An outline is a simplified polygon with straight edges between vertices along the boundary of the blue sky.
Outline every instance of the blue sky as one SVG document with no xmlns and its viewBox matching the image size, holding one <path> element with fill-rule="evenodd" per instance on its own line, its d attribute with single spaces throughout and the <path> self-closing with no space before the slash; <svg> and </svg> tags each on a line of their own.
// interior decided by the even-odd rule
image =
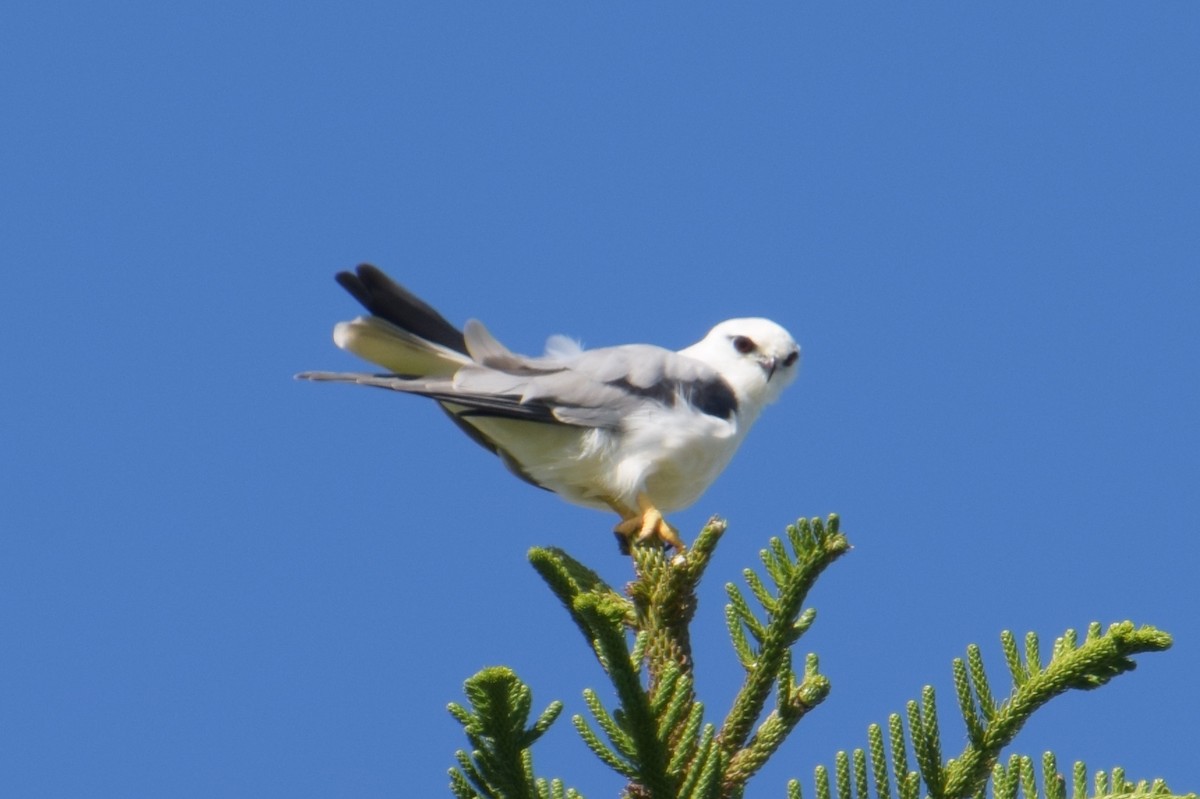
<svg viewBox="0 0 1200 799">
<path fill-rule="evenodd" d="M 524 560 L 531 545 L 561 545 L 618 584 L 630 575 L 608 532 L 613 520 L 525 486 L 420 400 L 361 388 L 294 383 L 295 371 L 358 368 L 330 343 L 330 326 L 357 313 L 331 275 L 360 261 L 374 261 L 457 321 L 478 317 L 515 350 L 536 352 L 554 331 L 595 346 L 641 340 L 682 348 L 725 317 L 765 315 L 787 326 L 806 349 L 801 378 L 763 418 L 730 468 L 697 505 L 672 517 L 689 538 L 713 512 L 732 521 L 703 589 L 695 630 L 701 692 L 715 718 L 724 714 L 739 675 L 722 626 L 723 587 L 793 518 L 839 512 L 855 548 L 810 595 L 819 619 L 799 649 L 818 652 L 834 690 L 751 787 L 751 796 L 780 797 L 787 777 L 804 779 L 931 682 L 940 692 L 947 752 L 964 741 L 951 693 L 949 660 L 977 641 L 1001 685 L 1000 630 L 1036 630 L 1047 639 L 1093 620 L 1150 622 L 1176 635 L 1176 645 L 1100 691 L 1063 697 L 1038 714 L 1013 747 L 1199 789 L 1200 614 L 1196 598 L 1200 504 L 1200 157 L 1200 9 L 1191 4 L 918 4 L 603 5 L 18 3 L 0 14 L 0 240 L 6 287 L 0 294 L 2 527 L 0 569 L 0 792 L 14 796 L 442 796 L 460 733 L 443 707 L 480 666 L 509 663 L 533 686 L 538 707 L 557 697 L 581 712 L 580 690 L 603 680 L 564 613 Z M 536 754 L 538 768 L 596 797 L 615 796 L 621 782 L 596 764 L 564 720 Z"/>
</svg>

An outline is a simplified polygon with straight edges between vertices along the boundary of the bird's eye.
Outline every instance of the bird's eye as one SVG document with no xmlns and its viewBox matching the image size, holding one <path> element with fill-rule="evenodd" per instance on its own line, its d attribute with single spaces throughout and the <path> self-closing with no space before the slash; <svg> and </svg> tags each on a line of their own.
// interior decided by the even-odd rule
<svg viewBox="0 0 1200 799">
<path fill-rule="evenodd" d="M 756 349 L 756 345 L 754 341 L 748 337 L 744 336 L 737 336 L 732 339 L 733 347 L 741 354 L 748 354 L 752 352 Z"/>
<path fill-rule="evenodd" d="M 794 365 L 797 361 L 799 357 L 799 351 L 793 351 L 786 356 L 782 363 L 786 367 L 790 367 Z"/>
</svg>

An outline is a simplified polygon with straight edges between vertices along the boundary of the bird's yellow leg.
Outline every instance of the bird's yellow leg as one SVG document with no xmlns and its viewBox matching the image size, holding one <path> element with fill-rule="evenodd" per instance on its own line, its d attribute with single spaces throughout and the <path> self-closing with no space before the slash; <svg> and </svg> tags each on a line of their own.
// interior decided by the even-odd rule
<svg viewBox="0 0 1200 799">
<path fill-rule="evenodd" d="M 630 543 L 634 535 L 640 531 L 642 518 L 640 514 L 618 500 L 604 500 L 622 519 L 614 528 L 614 533 L 617 537 L 621 554 L 630 555 Z"/>
<path fill-rule="evenodd" d="M 667 522 L 662 514 L 644 494 L 638 494 L 637 499 L 639 511 L 634 511 L 621 503 L 611 501 L 607 503 L 622 517 L 622 521 L 615 526 L 614 531 L 622 541 L 622 552 L 626 551 L 632 538 L 639 542 L 656 539 L 674 548 L 679 552 L 684 551 L 685 546 L 676 529 Z"/>
</svg>

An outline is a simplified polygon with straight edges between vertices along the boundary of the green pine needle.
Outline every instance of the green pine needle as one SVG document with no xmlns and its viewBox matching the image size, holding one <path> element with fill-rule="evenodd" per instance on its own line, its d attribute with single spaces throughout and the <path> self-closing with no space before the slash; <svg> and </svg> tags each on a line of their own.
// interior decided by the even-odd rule
<svg viewBox="0 0 1200 799">
<path fill-rule="evenodd" d="M 529 560 L 571 616 L 611 682 L 610 699 L 589 688 L 582 695 L 592 720 L 575 713 L 571 722 L 590 751 L 627 781 L 624 799 L 744 799 L 748 782 L 780 748 L 799 721 L 828 696 L 830 685 L 814 653 L 806 655 L 802 673 L 795 672 L 793 646 L 815 621 L 816 613 L 803 605 L 818 576 L 850 549 L 836 516 L 800 520 L 760 551 L 762 571 L 745 570 L 745 589 L 728 584 L 725 618 L 735 654 L 745 671 L 744 681 L 720 727 L 706 721 L 704 705 L 697 700 L 689 627 L 697 606 L 696 589 L 727 526 L 721 519 L 711 519 L 689 550 L 675 554 L 652 542 L 634 542 L 630 550 L 635 577 L 622 594 L 560 549 L 534 548 Z M 898 714 L 889 715 L 887 727 L 869 725 L 866 748 L 836 753 L 833 772 L 816 768 L 814 799 L 986 799 L 1096 799 L 1177 799 L 1160 780 L 1132 782 L 1120 768 L 1090 774 L 1082 763 L 1073 764 L 1070 789 L 1051 752 L 1037 760 L 1016 754 L 1000 757 L 1030 716 L 1053 697 L 1070 690 L 1091 690 L 1136 667 L 1133 656 L 1170 647 L 1169 634 L 1125 622 L 1105 628 L 1092 622 L 1083 635 L 1069 629 L 1055 639 L 1046 663 L 1038 636 L 1029 632 L 1021 642 L 1008 630 L 999 637 L 1011 684 L 1008 697 L 996 699 L 978 646 L 972 644 L 951 664 L 955 697 L 966 728 L 966 747 L 952 759 L 943 756 L 935 692 L 928 686 Z M 534 718 L 532 691 L 506 667 L 482 669 L 464 684 L 467 704 L 450 703 L 447 710 L 462 726 L 470 747 L 456 753 L 449 786 L 456 799 L 583 799 L 561 780 L 536 777 L 531 748 L 561 715 L 563 704 L 555 700 Z M 787 799 L 802 799 L 800 782 L 787 783 Z"/>
<path fill-rule="evenodd" d="M 452 793 L 460 799 L 539 799 L 529 747 L 544 734 L 561 712 L 562 702 L 552 702 L 531 725 L 527 726 L 532 705 L 532 691 L 507 667 L 492 667 L 483 669 L 464 683 L 464 691 L 471 705 L 470 709 L 452 702 L 447 709 L 463 727 L 472 748 L 470 753 L 461 750 L 455 754 L 458 766 L 450 771 Z"/>
<path fill-rule="evenodd" d="M 1136 627 L 1127 621 L 1102 630 L 1097 624 L 1090 625 L 1083 643 L 1072 629 L 1057 638 L 1049 663 L 1041 664 L 1039 638 L 1030 632 L 1025 638 L 1025 661 L 1020 660 L 1011 631 L 1001 634 L 1001 646 L 1013 680 L 1012 694 L 1001 703 L 992 696 L 978 646 L 970 645 L 966 658 L 953 661 L 954 684 L 960 711 L 967 729 L 968 744 L 959 756 L 943 761 L 934 690 L 926 685 L 919 700 L 907 703 L 907 733 L 918 768 L 920 781 L 932 799 L 963 799 L 983 795 L 990 779 L 994 799 L 1015 799 L 1018 791 L 1024 799 L 1066 799 L 1065 779 L 1057 771 L 1053 755 L 1047 754 L 1041 761 L 1046 780 L 1040 784 L 1035 781 L 1033 762 L 1026 759 L 1011 757 L 1007 766 L 998 763 L 1001 750 L 1009 744 L 1031 714 L 1052 698 L 1070 689 L 1091 689 L 1134 667 L 1133 654 L 1165 650 L 1171 643 L 1170 636 L 1151 627 Z M 907 773 L 905 727 L 900 715 L 889 718 L 891 775 L 896 786 L 908 785 L 917 775 Z M 882 756 L 882 732 L 874 725 L 868 729 L 868 745 L 875 774 L 875 794 L 878 799 L 890 799 L 880 760 Z M 1094 794 L 1137 792 L 1138 786 L 1119 779 L 1114 789 L 1100 772 Z M 1072 799 L 1088 799 L 1077 768 Z M 898 790 L 901 799 L 915 799 L 915 784 Z"/>
</svg>

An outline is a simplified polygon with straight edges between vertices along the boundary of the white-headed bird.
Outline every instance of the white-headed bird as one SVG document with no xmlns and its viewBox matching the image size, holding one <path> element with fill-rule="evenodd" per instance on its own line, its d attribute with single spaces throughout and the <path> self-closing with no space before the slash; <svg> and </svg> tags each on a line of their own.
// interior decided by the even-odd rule
<svg viewBox="0 0 1200 799">
<path fill-rule="evenodd" d="M 335 326 L 336 345 L 388 370 L 388 374 L 305 372 L 298 378 L 350 382 L 430 397 L 474 440 L 497 455 L 514 474 L 575 504 L 614 511 L 622 518 L 615 528 L 625 551 L 630 540 L 659 540 L 682 551 L 684 544 L 662 515 L 691 505 L 722 471 L 765 406 L 775 401 L 797 375 L 801 349 L 784 328 L 764 318 L 734 319 L 720 323 L 698 342 L 678 352 L 643 343 L 586 350 L 562 336 L 550 337 L 544 356 L 518 356 L 503 346 L 477 321 L 468 321 L 461 331 L 428 305 L 371 265 L 360 265 L 355 272 L 340 272 L 335 279 L 371 313 Z"/>
</svg>

